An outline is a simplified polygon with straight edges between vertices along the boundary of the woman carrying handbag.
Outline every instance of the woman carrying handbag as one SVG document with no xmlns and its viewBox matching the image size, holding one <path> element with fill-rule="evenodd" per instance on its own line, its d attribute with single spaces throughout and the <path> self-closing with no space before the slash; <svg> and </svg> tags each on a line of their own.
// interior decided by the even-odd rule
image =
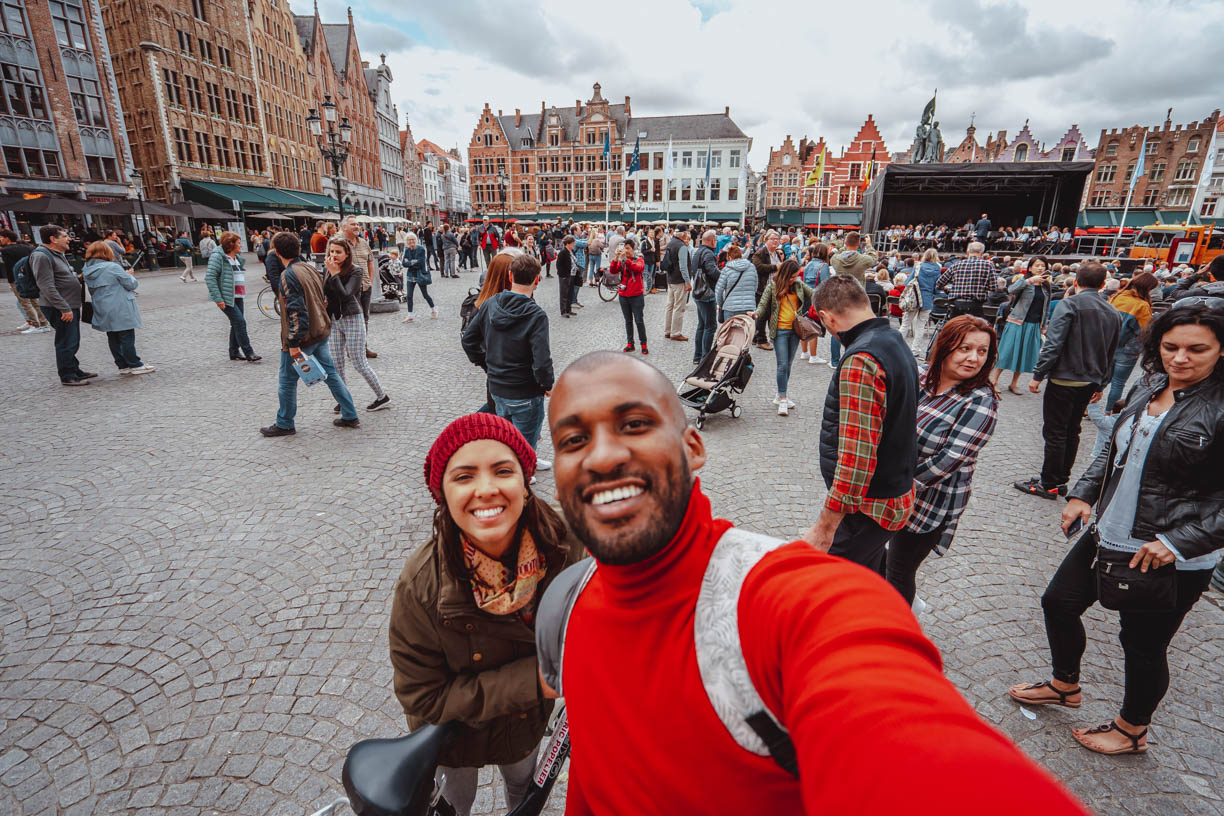
<svg viewBox="0 0 1224 816">
<path fill-rule="evenodd" d="M 1087 642 L 1081 616 L 1095 602 L 1119 611 L 1124 662 L 1124 696 L 1119 716 L 1102 726 L 1072 729 L 1073 737 L 1088 749 L 1104 754 L 1144 753 L 1150 719 L 1169 687 L 1167 649 L 1185 617 L 1207 588 L 1224 543 L 1224 363 L 1224 299 L 1196 297 L 1184 300 L 1152 322 L 1143 346 L 1143 366 L 1148 378 L 1133 389 L 1105 450 L 1096 458 L 1072 490 L 1062 516 L 1062 530 L 1070 536 L 1097 511 L 1097 521 L 1073 545 L 1047 587 L 1042 602 L 1053 667 L 1050 681 L 1012 686 L 1009 696 L 1024 704 L 1081 707 L 1080 661 Z"/>
<path fill-rule="evenodd" d="M 777 383 L 778 393 L 773 402 L 778 406 L 778 416 L 788 416 L 789 409 L 795 407 L 795 403 L 788 398 L 787 391 L 791 367 L 801 339 L 795 329 L 795 323 L 800 316 L 806 317 L 814 291 L 801 280 L 802 270 L 797 260 L 789 259 L 781 263 L 766 286 L 755 314 L 765 316 L 768 336 L 773 345 L 777 364 Z"/>
</svg>

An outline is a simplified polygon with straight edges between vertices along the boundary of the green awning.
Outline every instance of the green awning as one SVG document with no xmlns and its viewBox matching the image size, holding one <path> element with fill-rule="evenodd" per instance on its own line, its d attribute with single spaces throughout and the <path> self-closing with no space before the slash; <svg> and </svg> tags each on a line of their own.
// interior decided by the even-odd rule
<svg viewBox="0 0 1224 816">
<path fill-rule="evenodd" d="M 335 209 L 337 205 L 334 199 L 316 194 L 291 191 L 270 187 L 184 180 L 183 185 L 184 193 L 188 200 L 232 210 L 236 201 L 244 209 L 274 210 L 278 209 L 295 210 L 305 207 L 315 209 Z"/>
<path fill-rule="evenodd" d="M 1078 220 L 1079 226 L 1088 227 L 1117 227 L 1122 225 L 1122 209 L 1090 209 L 1081 212 L 1081 216 Z M 1163 221 L 1167 222 L 1172 220 L 1165 214 L 1149 209 L 1132 209 L 1126 213 L 1125 226 L 1135 228 L 1147 226 L 1156 223 L 1161 223 L 1161 215 L 1165 216 Z"/>
<path fill-rule="evenodd" d="M 771 224 L 778 224 L 786 226 L 792 225 L 811 224 L 857 226 L 861 224 L 862 214 L 861 209 L 777 209 L 771 208 L 766 211 L 766 221 Z"/>
</svg>

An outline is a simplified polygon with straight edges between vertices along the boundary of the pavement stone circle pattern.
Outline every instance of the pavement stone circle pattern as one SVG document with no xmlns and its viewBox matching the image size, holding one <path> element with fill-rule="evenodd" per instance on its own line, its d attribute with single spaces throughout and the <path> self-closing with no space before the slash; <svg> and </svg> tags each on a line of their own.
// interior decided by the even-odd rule
<svg viewBox="0 0 1224 816">
<path fill-rule="evenodd" d="M 424 452 L 446 422 L 483 404 L 484 381 L 459 348 L 457 309 L 476 275 L 434 284 L 440 317 L 401 325 L 398 315 L 376 315 L 371 322 L 372 363 L 392 399 L 391 411 L 363 415 L 360 431 L 336 430 L 326 388 L 300 389 L 297 437 L 266 440 L 256 431 L 275 417 L 278 326 L 247 305 L 252 338 L 263 364 L 229 362 L 226 324 L 198 284 L 181 285 L 174 275 L 142 275 L 137 348 L 156 374 L 119 378 L 100 333 L 84 328 L 81 360 L 103 376 L 89 388 L 64 389 L 55 381 L 51 335 L 0 334 L 0 353 L 8 362 L 0 412 L 4 487 L 0 507 L 0 814 L 230 814 L 299 816 L 330 802 L 340 791 L 339 773 L 347 746 L 365 737 L 401 735 L 406 728 L 392 689 L 385 630 L 394 581 L 407 554 L 427 540 L 432 506 L 421 476 Z M 1068 726 L 1106 721 L 1120 704 L 1122 669 L 1115 616 L 1096 608 L 1089 613 L 1083 710 L 1038 710 L 1030 721 L 1003 694 L 1011 682 L 1046 678 L 1047 656 L 1038 598 L 1066 546 L 1057 527 L 1057 504 L 1012 492 L 1010 482 L 1036 472 L 1040 455 L 1039 397 L 1004 395 L 1000 427 L 981 459 L 972 500 L 950 554 L 923 567 L 918 592 L 933 607 L 920 620 L 944 655 L 947 673 L 980 713 L 1102 814 L 1224 814 L 1224 607 L 1214 590 L 1192 612 L 1171 646 L 1172 686 L 1152 728 L 1152 749 L 1141 757 L 1107 758 L 1085 752 L 1070 739 Z M 754 350 L 756 370 L 739 419 L 717 414 L 705 424 L 711 462 L 700 475 L 718 514 L 765 533 L 797 535 L 814 518 L 824 494 L 815 455 L 818 411 L 831 371 L 796 361 L 790 392 L 798 407 L 788 419 L 775 416 L 772 354 Z M 623 345 L 621 310 L 583 287 L 584 310 L 571 320 L 558 317 L 556 280 L 544 280 L 537 297 L 551 317 L 551 343 L 558 370 L 584 351 Z M 678 383 L 690 369 L 691 347 L 661 337 L 663 296 L 646 298 L 652 362 Z M 475 812 L 502 812 L 502 790 L 484 770 Z M 19 324 L 15 301 L 0 297 L 0 329 Z M 359 406 L 373 398 L 362 379 L 349 379 Z M 564 784 L 559 784 L 547 813 L 562 813 Z M 1086 422 L 1080 468 L 1094 438 Z M 551 474 L 543 473 L 538 489 L 551 499 Z M 540 452 L 551 457 L 547 432 Z"/>
</svg>

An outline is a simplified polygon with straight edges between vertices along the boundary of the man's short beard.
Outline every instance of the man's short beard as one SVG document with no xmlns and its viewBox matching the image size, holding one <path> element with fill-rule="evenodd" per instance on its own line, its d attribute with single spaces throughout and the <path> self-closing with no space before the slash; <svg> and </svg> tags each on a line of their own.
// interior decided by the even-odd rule
<svg viewBox="0 0 1224 816">
<path fill-rule="evenodd" d="M 596 539 L 585 523 L 583 512 L 584 501 L 577 491 L 561 494 L 562 508 L 573 532 L 595 558 L 601 563 L 616 566 L 634 564 L 648 559 L 664 549 L 672 540 L 683 522 L 692 489 L 692 475 L 686 457 L 681 457 L 679 468 L 669 467 L 661 486 L 664 492 L 657 494 L 661 507 L 647 522 L 645 534 L 633 537 L 627 533 L 615 532 L 602 540 Z"/>
</svg>

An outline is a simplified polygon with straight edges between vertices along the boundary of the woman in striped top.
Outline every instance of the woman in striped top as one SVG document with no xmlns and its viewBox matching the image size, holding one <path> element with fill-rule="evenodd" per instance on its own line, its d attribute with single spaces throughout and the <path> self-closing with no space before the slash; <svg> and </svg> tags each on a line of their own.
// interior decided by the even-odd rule
<svg viewBox="0 0 1224 816">
<path fill-rule="evenodd" d="M 971 483 L 978 455 L 995 431 L 999 396 L 988 380 L 998 353 L 996 334 L 987 321 L 967 314 L 948 320 L 935 340 L 930 366 L 920 369 L 917 414 L 918 458 L 915 473 L 915 497 L 913 511 L 904 528 L 890 541 L 887 552 L 886 578 L 912 605 L 914 597 L 917 568 L 932 550 L 942 557 L 950 545 L 960 517 L 971 494 Z"/>
</svg>

